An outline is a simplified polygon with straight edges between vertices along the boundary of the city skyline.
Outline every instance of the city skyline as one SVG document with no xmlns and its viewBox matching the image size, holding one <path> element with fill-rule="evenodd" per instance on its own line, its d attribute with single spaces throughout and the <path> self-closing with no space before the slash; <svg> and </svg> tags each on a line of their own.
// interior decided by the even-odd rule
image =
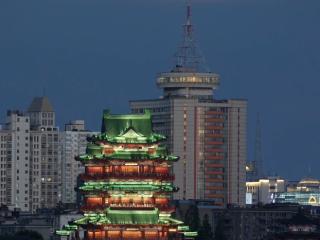
<svg viewBox="0 0 320 240">
<path fill-rule="evenodd" d="M 100 115 L 103 108 L 118 109 L 122 113 L 129 112 L 129 100 L 161 96 L 154 83 L 156 73 L 163 71 L 171 65 L 171 57 L 180 39 L 180 27 L 183 23 L 183 1 L 173 2 L 169 8 L 168 1 L 161 3 L 156 2 L 138 1 L 137 5 L 122 2 L 82 1 L 59 1 L 55 4 L 45 1 L 41 3 L 42 13 L 37 12 L 32 8 L 38 1 L 32 1 L 28 6 L 23 3 L 18 6 L 13 1 L 4 4 L 0 15 L 9 20 L 16 16 L 15 21 L 10 21 L 11 28 L 5 27 L 4 37 L 0 42 L 3 53 L 0 63 L 4 68 L 0 76 L 0 85 L 3 90 L 0 109 L 2 123 L 7 109 L 25 109 L 33 97 L 41 95 L 44 87 L 56 110 L 59 127 L 71 119 L 85 119 L 91 129 L 101 121 Z M 253 159 L 253 150 L 256 112 L 260 112 L 262 123 L 262 142 L 265 169 L 286 177 L 298 179 L 309 174 L 309 169 L 316 169 L 320 164 L 316 161 L 319 154 L 317 146 L 318 135 L 317 123 L 320 117 L 315 107 L 315 102 L 319 99 L 316 81 L 319 75 L 319 50 L 316 45 L 320 35 L 316 25 L 320 4 L 315 1 L 304 2 L 298 1 L 272 1 L 260 5 L 255 1 L 241 1 L 237 4 L 231 1 L 203 1 L 194 4 L 194 21 L 198 38 L 208 64 L 213 71 L 221 75 L 221 86 L 216 92 L 219 98 L 236 97 L 249 99 L 249 147 L 248 161 Z M 73 3 L 74 16 L 69 16 L 71 9 L 68 3 Z M 310 175 L 320 178 L 315 171 L 311 171 Z M 128 88 L 123 90 L 121 81 L 125 82 Z M 116 15 L 111 12 L 123 13 L 126 17 Z M 286 166 L 297 165 L 289 171 Z M 85 87 L 92 82 L 93 88 Z M 306 142 L 300 140 L 309 139 L 314 141 Z M 44 23 L 38 22 L 41 16 Z M 86 98 L 87 104 L 80 98 Z M 292 147 L 298 151 L 292 152 Z M 167 19 L 161 18 L 165 14 Z M 67 108 L 65 102 L 70 103 Z M 94 110 L 91 105 L 97 106 Z M 145 9 L 141 9 L 142 3 Z"/>
</svg>

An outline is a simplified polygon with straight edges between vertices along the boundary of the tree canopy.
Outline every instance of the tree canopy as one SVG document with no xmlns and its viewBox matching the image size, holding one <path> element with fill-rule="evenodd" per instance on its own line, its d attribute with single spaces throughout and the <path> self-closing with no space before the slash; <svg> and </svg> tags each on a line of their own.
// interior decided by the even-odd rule
<svg viewBox="0 0 320 240">
<path fill-rule="evenodd" d="M 12 234 L 8 234 L 0 235 L 0 240 L 43 240 L 43 237 L 38 232 L 30 230 L 22 230 Z"/>
</svg>

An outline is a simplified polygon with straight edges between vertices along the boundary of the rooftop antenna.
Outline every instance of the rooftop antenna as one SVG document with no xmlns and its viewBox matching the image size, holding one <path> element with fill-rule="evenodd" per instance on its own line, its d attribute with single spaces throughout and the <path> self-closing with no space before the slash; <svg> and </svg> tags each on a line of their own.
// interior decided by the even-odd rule
<svg viewBox="0 0 320 240">
<path fill-rule="evenodd" d="M 261 114 L 257 113 L 256 132 L 255 138 L 254 157 L 254 163 L 255 174 L 257 178 L 259 178 L 263 177 L 264 173 L 263 172 L 263 167 L 262 152 L 261 133 L 261 126 L 260 115 Z"/>
<path fill-rule="evenodd" d="M 191 1 L 189 0 L 187 2 L 187 16 L 186 21 L 187 19 L 185 26 L 187 27 L 185 28 L 186 32 L 185 33 L 187 36 L 192 38 L 192 29 L 193 27 L 191 23 Z"/>
<path fill-rule="evenodd" d="M 308 168 L 308 174 L 311 179 L 311 167 L 309 163 Z"/>
<path fill-rule="evenodd" d="M 192 22 L 192 10 L 191 1 L 187 0 L 186 5 L 186 21 L 183 27 L 183 39 L 175 55 L 175 65 L 174 72 L 208 72 L 207 68 L 205 65 L 205 61 L 198 47 L 194 38 L 194 28 Z"/>
<path fill-rule="evenodd" d="M 46 89 L 47 88 L 43 87 L 42 92 L 42 96 L 45 97 L 46 95 Z"/>
</svg>

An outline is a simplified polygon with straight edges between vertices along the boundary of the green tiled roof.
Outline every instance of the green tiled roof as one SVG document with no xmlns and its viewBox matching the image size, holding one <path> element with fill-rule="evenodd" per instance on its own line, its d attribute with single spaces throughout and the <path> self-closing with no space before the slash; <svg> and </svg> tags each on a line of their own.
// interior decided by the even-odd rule
<svg viewBox="0 0 320 240">
<path fill-rule="evenodd" d="M 115 190 L 124 191 L 156 191 L 173 192 L 177 190 L 173 185 L 172 183 L 168 183 L 144 182 L 120 182 L 122 181 L 116 182 L 97 182 L 92 181 L 88 182 L 85 182 L 84 185 L 79 188 L 80 190 L 87 191 L 111 191 Z"/>
<path fill-rule="evenodd" d="M 131 142 L 143 143 L 159 141 L 164 139 L 165 137 L 159 134 L 155 134 L 152 130 L 152 126 L 151 115 L 149 111 L 145 111 L 145 113 L 136 115 L 135 114 L 121 115 L 113 115 L 106 109 L 103 114 L 102 128 L 101 130 L 102 134 L 99 136 L 106 140 L 112 142 L 126 143 Z"/>
<path fill-rule="evenodd" d="M 152 133 L 151 119 L 151 115 L 149 111 L 146 111 L 145 114 L 133 115 L 134 114 L 122 115 L 113 115 L 107 110 L 105 110 L 103 114 L 102 130 L 101 132 L 106 134 L 111 137 L 115 137 L 123 134 L 127 129 L 131 128 L 135 130 L 137 132 L 147 137 Z"/>
<path fill-rule="evenodd" d="M 78 160 L 86 162 L 92 160 L 137 160 L 135 161 L 144 160 L 157 160 L 176 161 L 180 158 L 179 157 L 172 155 L 167 155 L 151 154 L 153 155 L 143 152 L 135 152 L 137 153 L 129 152 L 118 152 L 111 155 L 105 156 L 107 155 L 99 154 L 95 155 L 87 154 L 82 155 L 77 158 Z"/>
</svg>

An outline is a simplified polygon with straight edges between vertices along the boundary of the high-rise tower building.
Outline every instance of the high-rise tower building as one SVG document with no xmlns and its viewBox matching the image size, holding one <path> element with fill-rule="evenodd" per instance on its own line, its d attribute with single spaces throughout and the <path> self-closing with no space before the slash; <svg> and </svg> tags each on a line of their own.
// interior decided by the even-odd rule
<svg viewBox="0 0 320 240">
<path fill-rule="evenodd" d="M 27 113 L 16 111 L 7 111 L 7 121 L 0 130 L 0 203 L 6 205 L 11 209 L 17 208 L 23 211 L 30 211 L 34 212 L 39 208 L 51 208 L 56 206 L 61 196 L 61 182 L 59 142 L 59 131 L 55 124 L 55 114 L 47 97 L 35 98 L 29 108 Z"/>
<path fill-rule="evenodd" d="M 175 164 L 173 169 L 176 176 L 174 184 L 181 188 L 179 192 L 174 194 L 174 199 L 202 199 L 211 200 L 213 204 L 222 207 L 228 204 L 245 205 L 245 166 L 247 155 L 247 141 L 246 137 L 247 117 L 247 101 L 239 99 L 215 100 L 213 91 L 219 86 L 220 80 L 218 75 L 207 70 L 204 59 L 197 47 L 193 34 L 194 30 L 191 21 L 191 6 L 187 5 L 187 23 L 183 26 L 184 38 L 175 55 L 175 65 L 169 72 L 161 73 L 157 79 L 157 86 L 163 90 L 163 97 L 159 99 L 131 101 L 130 106 L 133 113 L 140 113 L 147 109 L 151 110 L 154 130 L 168 137 L 167 143 L 170 150 L 176 155 L 180 156 L 181 160 Z"/>
<path fill-rule="evenodd" d="M 23 211 L 30 211 L 30 185 L 29 181 L 30 177 L 30 163 L 29 159 L 30 143 L 30 124 L 29 117 L 18 111 L 8 111 L 6 122 L 0 131 L 0 175 L 1 173 L 0 182 L 1 180 L 0 189 L 0 203 L 6 205 L 11 209 L 19 209 Z"/>
<path fill-rule="evenodd" d="M 31 187 L 30 185 L 32 212 L 39 208 L 51 208 L 56 207 L 57 203 L 61 200 L 61 156 L 59 146 L 59 129 L 55 124 L 55 113 L 52 106 L 47 97 L 35 97 L 28 109 L 27 114 L 30 118 L 30 155 Z"/>
</svg>

